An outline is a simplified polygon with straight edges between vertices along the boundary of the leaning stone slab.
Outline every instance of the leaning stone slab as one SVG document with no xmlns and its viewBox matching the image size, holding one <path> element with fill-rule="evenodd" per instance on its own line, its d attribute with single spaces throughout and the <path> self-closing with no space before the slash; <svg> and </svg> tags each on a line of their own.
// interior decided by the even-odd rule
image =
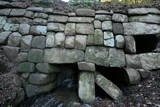
<svg viewBox="0 0 160 107">
<path fill-rule="evenodd" d="M 34 72 L 35 68 L 35 64 L 34 63 L 26 62 L 22 62 L 24 63 L 20 63 L 18 66 L 18 72 L 29 73 L 30 72 Z"/>
<path fill-rule="evenodd" d="M 94 26 L 91 24 L 76 24 L 76 33 L 81 34 L 94 34 Z"/>
<path fill-rule="evenodd" d="M 160 25 L 153 24 L 149 24 L 138 22 L 131 22 L 129 23 L 123 23 L 124 29 L 124 34 L 129 35 L 145 35 L 154 34 L 158 34 L 160 31 Z"/>
<path fill-rule="evenodd" d="M 128 78 L 128 83 L 131 84 L 138 84 L 140 82 L 141 78 L 140 74 L 136 69 L 130 68 L 126 68 L 125 70 L 127 74 Z"/>
<path fill-rule="evenodd" d="M 96 73 L 95 80 L 96 80 L 96 84 L 100 87 L 111 97 L 115 100 L 120 100 L 123 96 L 122 91 L 113 83 L 102 75 L 98 73 Z"/>
<path fill-rule="evenodd" d="M 90 9 L 86 9 L 82 8 L 83 9 L 77 9 L 76 12 L 77 16 L 95 16 L 95 10 Z"/>
<path fill-rule="evenodd" d="M 159 10 L 156 8 L 136 8 L 132 9 L 128 9 L 128 14 L 131 15 L 136 15 L 137 13 L 137 15 L 150 14 L 160 14 L 160 10 Z"/>
<path fill-rule="evenodd" d="M 82 71 L 96 71 L 95 64 L 94 63 L 84 62 L 78 62 L 78 69 Z"/>
<path fill-rule="evenodd" d="M 54 15 L 50 15 L 48 19 L 48 22 L 64 22 L 62 23 L 67 22 L 68 18 L 68 16 L 64 16 Z"/>
<path fill-rule="evenodd" d="M 79 97 L 84 103 L 92 103 L 95 99 L 95 80 L 94 73 L 92 72 L 80 72 L 79 81 L 79 87 L 78 91 Z"/>
<path fill-rule="evenodd" d="M 74 22 L 81 23 L 93 23 L 91 22 L 95 19 L 94 18 L 86 17 L 69 17 L 68 20 L 68 22 L 72 22 L 76 23 Z"/>
<path fill-rule="evenodd" d="M 155 15 L 149 14 L 148 15 L 140 16 L 135 16 L 129 17 L 129 21 L 132 22 L 139 22 L 152 23 L 159 24 L 160 22 L 160 16 L 159 15 Z"/>
<path fill-rule="evenodd" d="M 57 48 L 53 48 L 51 49 L 45 49 L 44 57 L 44 61 L 47 63 L 59 64 L 66 63 L 72 63 L 79 62 L 84 60 L 84 52 L 80 50 L 72 49 L 67 49 Z"/>
</svg>

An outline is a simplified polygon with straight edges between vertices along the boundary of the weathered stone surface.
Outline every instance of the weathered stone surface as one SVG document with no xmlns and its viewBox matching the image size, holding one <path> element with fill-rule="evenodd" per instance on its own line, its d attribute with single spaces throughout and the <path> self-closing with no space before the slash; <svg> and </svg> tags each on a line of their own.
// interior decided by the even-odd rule
<svg viewBox="0 0 160 107">
<path fill-rule="evenodd" d="M 109 32 L 104 32 L 104 38 L 105 40 L 109 39 L 114 38 L 114 37 L 113 33 L 108 31 Z"/>
<path fill-rule="evenodd" d="M 103 45 L 103 33 L 101 29 L 95 29 L 95 34 L 94 35 L 90 35 L 88 36 L 88 40 L 89 44 L 94 45 Z"/>
<path fill-rule="evenodd" d="M 30 33 L 34 35 L 46 35 L 47 31 L 47 27 L 45 26 L 31 26 Z"/>
<path fill-rule="evenodd" d="M 24 16 L 26 10 L 24 9 L 12 9 L 10 15 L 13 16 Z"/>
<path fill-rule="evenodd" d="M 76 24 L 76 33 L 81 34 L 94 34 L 94 26 L 91 24 Z"/>
<path fill-rule="evenodd" d="M 110 21 L 111 19 L 111 15 L 97 15 L 96 14 L 95 19 L 102 21 Z"/>
<path fill-rule="evenodd" d="M 74 23 L 67 23 L 65 29 L 65 35 L 75 35 L 76 31 L 76 24 Z"/>
<path fill-rule="evenodd" d="M 97 28 L 101 29 L 102 28 L 102 24 L 101 21 L 97 20 L 95 20 L 94 23 L 94 28 L 96 28 L 99 29 Z"/>
<path fill-rule="evenodd" d="M 110 67 L 122 67 L 126 66 L 125 56 L 125 52 L 124 54 L 123 50 L 112 48 L 110 48 L 109 51 L 109 56 L 108 61 L 110 65 Z"/>
<path fill-rule="evenodd" d="M 109 49 L 104 47 L 91 46 L 86 48 L 85 57 L 85 61 L 87 62 L 91 62 L 96 64 L 99 65 L 107 67 L 109 66 L 108 58 L 109 52 L 108 53 Z"/>
<path fill-rule="evenodd" d="M 160 25 L 150 24 L 143 23 L 139 22 L 131 22 L 129 23 L 123 23 L 124 29 L 124 34 L 129 35 L 142 35 L 149 34 L 147 35 L 152 34 L 158 34 L 160 31 Z"/>
<path fill-rule="evenodd" d="M 159 15 L 155 15 L 149 14 L 148 15 L 140 16 L 135 16 L 129 17 L 129 21 L 132 22 L 141 22 L 152 23 L 159 24 L 160 22 L 160 16 Z"/>
<path fill-rule="evenodd" d="M 140 59 L 142 66 L 143 69 L 148 70 L 152 70 L 157 68 L 158 57 L 158 53 L 143 53 L 145 54 L 140 54 Z"/>
<path fill-rule="evenodd" d="M 112 31 L 112 22 L 110 21 L 105 21 L 103 22 L 102 23 L 102 30 L 107 30 Z"/>
<path fill-rule="evenodd" d="M 28 61 L 38 63 L 43 62 L 44 57 L 43 54 L 43 50 L 37 49 L 31 49 L 28 54 Z"/>
<path fill-rule="evenodd" d="M 113 21 L 118 22 L 124 22 L 122 23 L 127 22 L 128 22 L 128 16 L 121 14 L 113 14 L 112 19 Z"/>
<path fill-rule="evenodd" d="M 84 103 L 92 103 L 95 99 L 95 82 L 94 73 L 90 72 L 80 72 L 79 81 L 79 87 L 78 91 L 79 97 Z"/>
<path fill-rule="evenodd" d="M 9 17 L 8 19 L 8 23 L 12 23 L 21 24 L 32 24 L 32 19 L 24 17 Z"/>
<path fill-rule="evenodd" d="M 64 24 L 56 23 L 48 23 L 47 26 L 48 31 L 64 31 L 65 29 L 65 25 Z"/>
<path fill-rule="evenodd" d="M 78 69 L 82 71 L 96 71 L 95 64 L 94 63 L 84 62 L 78 62 Z"/>
<path fill-rule="evenodd" d="M 36 25 L 47 25 L 47 20 L 46 19 L 38 18 L 34 18 L 33 20 L 33 24 Z"/>
<path fill-rule="evenodd" d="M 64 33 L 58 32 L 60 33 L 56 33 L 55 36 L 55 46 L 60 47 L 64 47 L 65 41 L 65 37 Z"/>
<path fill-rule="evenodd" d="M 11 33 L 10 31 L 5 31 L 7 32 L 1 32 L 0 35 L 0 44 L 4 44 Z"/>
<path fill-rule="evenodd" d="M 55 33 L 51 32 L 49 32 L 47 33 L 46 42 L 46 47 L 54 47 L 55 45 L 54 46 L 55 42 Z"/>
<path fill-rule="evenodd" d="M 54 82 L 51 83 L 46 85 L 40 86 L 28 84 L 25 85 L 25 89 L 26 91 L 27 97 L 30 97 L 35 96 L 40 94 L 45 93 L 50 91 L 56 87 L 56 83 Z"/>
<path fill-rule="evenodd" d="M 111 10 L 98 10 L 97 9 L 96 14 L 105 14 L 112 15 L 113 13 L 113 11 Z"/>
<path fill-rule="evenodd" d="M 37 73 L 32 73 L 31 75 L 30 73 L 29 80 L 28 78 L 29 83 L 37 85 L 43 85 L 53 81 L 54 79 L 55 81 L 55 75 L 51 74 L 47 74 Z"/>
<path fill-rule="evenodd" d="M 7 22 L 7 18 L 4 16 L 0 16 L 0 31 L 6 23 Z"/>
<path fill-rule="evenodd" d="M 120 100 L 123 96 L 123 94 L 121 90 L 113 83 L 102 75 L 97 73 L 96 72 L 95 80 L 97 85 L 103 89 L 107 94 L 115 100 Z"/>
<path fill-rule="evenodd" d="M 22 36 L 21 41 L 21 50 L 25 51 L 29 50 L 31 46 L 32 38 L 33 38 L 32 35 L 28 35 L 26 36 Z"/>
<path fill-rule="evenodd" d="M 26 11 L 24 16 L 29 18 L 33 18 L 34 17 L 34 13 L 31 11 Z"/>
<path fill-rule="evenodd" d="M 142 68 L 142 65 L 141 64 L 139 55 L 132 55 L 126 54 L 126 63 L 128 68 L 136 68 L 134 69 Z"/>
<path fill-rule="evenodd" d="M 146 79 L 146 78 L 150 77 L 151 73 L 150 71 L 142 69 L 137 69 L 137 70 L 140 74 L 142 79 Z"/>
<path fill-rule="evenodd" d="M 16 59 L 18 55 L 19 49 L 18 47 L 4 46 L 3 45 L 3 49 L 4 53 L 10 61 L 15 61 L 15 59 Z"/>
<path fill-rule="evenodd" d="M 65 42 L 65 47 L 68 48 L 74 48 L 75 44 L 75 36 L 67 36 Z"/>
<path fill-rule="evenodd" d="M 18 72 L 22 72 L 25 73 L 26 71 L 26 73 L 30 72 L 34 72 L 35 68 L 35 64 L 34 63 L 26 62 L 22 62 L 24 63 L 20 63 L 18 66 Z"/>
<path fill-rule="evenodd" d="M 4 15 L 8 16 L 10 14 L 11 10 L 12 9 L 1 9 L 0 11 L 0 15 Z"/>
<path fill-rule="evenodd" d="M 19 46 L 22 35 L 20 33 L 16 32 L 15 32 L 11 34 L 10 35 L 8 41 L 8 45 L 11 46 Z"/>
<path fill-rule="evenodd" d="M 17 57 L 16 60 L 16 62 L 20 63 L 21 62 L 26 62 L 27 60 L 28 54 L 24 52 L 20 52 Z"/>
<path fill-rule="evenodd" d="M 61 71 L 59 70 L 61 69 L 57 67 L 57 66 L 46 63 L 38 63 L 36 66 L 36 70 L 37 68 L 38 72 L 45 73 L 53 73 Z"/>
<path fill-rule="evenodd" d="M 48 14 L 42 13 L 38 13 L 38 12 L 34 14 L 34 18 L 41 18 L 45 19 L 48 18 Z"/>
<path fill-rule="evenodd" d="M 76 23 L 74 22 L 83 23 L 91 23 L 94 19 L 95 18 L 87 17 L 69 17 L 68 20 L 68 22 L 73 22 Z"/>
<path fill-rule="evenodd" d="M 112 38 L 110 39 L 104 40 L 104 46 L 113 47 L 115 47 L 115 42 L 114 38 Z"/>
<path fill-rule="evenodd" d="M 135 8 L 133 9 L 128 9 L 128 14 L 133 15 L 134 14 L 135 16 L 135 14 L 139 15 L 146 14 L 160 14 L 160 10 L 159 10 L 156 8 Z"/>
<path fill-rule="evenodd" d="M 30 26 L 29 24 L 20 24 L 19 29 L 19 31 L 22 35 L 29 34 Z"/>
<path fill-rule="evenodd" d="M 69 49 L 71 50 L 59 48 L 53 48 L 51 49 L 45 49 L 44 58 L 45 62 L 48 63 L 59 63 L 57 64 L 66 63 L 73 63 L 77 62 L 85 60 L 84 59 L 84 52 L 80 50 L 72 49 L 73 50 Z"/>
<path fill-rule="evenodd" d="M 34 48 L 44 49 L 46 45 L 46 37 L 44 36 L 37 36 L 32 39 L 32 44 L 30 45 Z"/>
<path fill-rule="evenodd" d="M 95 16 L 95 10 L 90 9 L 86 9 L 82 8 L 81 9 L 77 9 L 76 12 L 77 16 Z"/>
<path fill-rule="evenodd" d="M 124 36 L 125 40 L 125 51 L 129 53 L 136 53 L 136 45 L 135 40 L 133 36 Z"/>
<path fill-rule="evenodd" d="M 64 16 L 54 15 L 49 15 L 48 21 L 51 22 L 67 22 L 68 18 L 68 16 Z"/>
<path fill-rule="evenodd" d="M 3 27 L 4 30 L 7 31 L 18 31 L 19 27 L 19 24 L 14 24 L 6 23 Z"/>
<path fill-rule="evenodd" d="M 113 23 L 113 33 L 116 34 L 124 34 L 123 24 L 121 23 Z"/>
<path fill-rule="evenodd" d="M 75 48 L 85 50 L 86 47 L 87 37 L 86 35 L 76 35 L 75 40 Z"/>
<path fill-rule="evenodd" d="M 138 84 L 140 82 L 141 78 L 139 72 L 137 70 L 130 68 L 126 68 L 125 70 L 127 74 L 128 78 L 128 83 L 131 84 Z"/>
<path fill-rule="evenodd" d="M 117 48 L 124 48 L 125 42 L 125 40 L 123 36 L 121 35 L 116 35 L 115 39 L 115 43 Z"/>
<path fill-rule="evenodd" d="M 27 10 L 35 12 L 43 12 L 44 8 L 42 7 L 28 7 Z"/>
</svg>

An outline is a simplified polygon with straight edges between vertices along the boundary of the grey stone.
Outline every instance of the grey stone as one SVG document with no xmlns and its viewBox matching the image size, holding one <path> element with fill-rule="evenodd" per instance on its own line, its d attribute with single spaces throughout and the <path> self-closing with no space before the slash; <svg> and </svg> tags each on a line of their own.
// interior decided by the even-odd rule
<svg viewBox="0 0 160 107">
<path fill-rule="evenodd" d="M 29 18 L 33 18 L 34 17 L 34 13 L 31 11 L 26 11 L 24 16 Z"/>
<path fill-rule="evenodd" d="M 19 31 L 22 35 L 29 34 L 30 26 L 29 24 L 20 24 L 19 29 Z"/>
<path fill-rule="evenodd" d="M 128 22 L 128 16 L 127 15 L 119 14 L 113 14 L 112 19 L 113 21 L 118 22 L 124 22 L 122 23 L 127 22 Z"/>
<path fill-rule="evenodd" d="M 73 50 L 69 49 L 71 50 L 59 48 L 53 48 L 51 49 L 45 49 L 44 58 L 45 62 L 47 63 L 51 63 L 55 64 L 54 63 L 58 64 L 67 63 L 73 63 L 81 61 L 85 60 L 84 59 L 84 52 L 80 50 L 72 49 Z"/>
<path fill-rule="evenodd" d="M 8 16 L 10 14 L 11 10 L 12 9 L 1 9 L 0 11 L 0 15 L 4 15 Z"/>
<path fill-rule="evenodd" d="M 18 72 L 22 72 L 25 73 L 26 72 L 27 73 L 36 71 L 35 70 L 35 64 L 34 63 L 26 62 L 22 62 L 24 63 L 20 63 L 18 66 Z"/>
<path fill-rule="evenodd" d="M 44 57 L 43 52 L 43 50 L 37 49 L 31 49 L 28 54 L 28 61 L 38 63 L 43 62 Z"/>
<path fill-rule="evenodd" d="M 64 47 L 65 41 L 65 37 L 64 33 L 58 32 L 60 33 L 56 33 L 55 36 L 55 46 L 60 47 Z"/>
<path fill-rule="evenodd" d="M 21 76 L 22 78 L 27 79 L 28 79 L 28 78 L 30 74 L 31 73 L 22 73 Z"/>
<path fill-rule="evenodd" d="M 124 30 L 123 25 L 122 23 L 113 23 L 113 33 L 116 34 L 124 34 Z"/>
<path fill-rule="evenodd" d="M 76 31 L 76 24 L 74 23 L 67 23 L 65 29 L 65 35 L 75 35 Z"/>
<path fill-rule="evenodd" d="M 96 14 L 105 14 L 112 15 L 113 13 L 113 11 L 111 10 L 98 10 L 97 9 Z"/>
<path fill-rule="evenodd" d="M 55 88 L 56 88 L 56 83 L 54 82 L 51 83 L 46 85 L 40 86 L 28 84 L 25 85 L 25 88 L 27 96 L 28 97 L 36 96 L 37 95 L 48 92 Z"/>
<path fill-rule="evenodd" d="M 29 83 L 37 85 L 42 85 L 47 84 L 55 80 L 55 75 L 53 74 L 48 74 L 36 73 L 32 73 L 31 75 L 30 73 L 29 80 L 28 78 Z"/>
<path fill-rule="evenodd" d="M 104 46 L 111 47 L 115 47 L 115 42 L 114 38 L 112 38 L 110 39 L 104 40 Z"/>
<path fill-rule="evenodd" d="M 26 51 L 30 49 L 32 40 L 32 37 L 33 39 L 32 35 L 28 35 L 26 36 L 22 36 L 21 41 L 21 48 L 22 50 L 26 50 Z"/>
<path fill-rule="evenodd" d="M 48 21 L 51 22 L 67 22 L 68 18 L 68 16 L 64 16 L 56 15 L 49 15 Z"/>
<path fill-rule="evenodd" d="M 68 16 L 72 17 L 70 16 L 76 16 L 76 13 L 72 12 L 69 12 L 71 13 L 68 13 Z"/>
<path fill-rule="evenodd" d="M 142 79 L 145 79 L 151 76 L 151 71 L 146 70 L 142 69 L 137 69 L 137 70 L 140 74 Z"/>
<path fill-rule="evenodd" d="M 6 23 L 3 27 L 4 30 L 7 31 L 18 31 L 19 27 L 19 24 L 14 24 Z"/>
<path fill-rule="evenodd" d="M 124 34 L 129 35 L 142 35 L 149 34 L 147 35 L 152 34 L 156 34 L 160 32 L 160 25 L 153 24 L 149 24 L 138 22 L 131 22 L 129 23 L 123 23 L 124 29 Z"/>
<path fill-rule="evenodd" d="M 11 46 L 19 46 L 20 44 L 21 39 L 22 35 L 20 33 L 16 32 L 15 32 L 11 34 L 10 35 L 8 41 L 8 45 Z"/>
<path fill-rule="evenodd" d="M 33 20 L 33 24 L 36 25 L 47 25 L 47 20 L 46 19 L 38 18 L 34 18 Z"/>
<path fill-rule="evenodd" d="M 19 48 L 18 47 L 4 46 L 3 45 L 3 49 L 4 53 L 10 61 L 14 62 L 17 57 L 19 52 Z"/>
<path fill-rule="evenodd" d="M 125 42 L 125 40 L 123 36 L 121 35 L 116 35 L 115 39 L 115 43 L 117 48 L 124 48 Z"/>
<path fill-rule="evenodd" d="M 134 69 L 130 68 L 126 68 L 125 70 L 128 77 L 128 83 L 131 84 L 138 84 L 140 82 L 141 78 L 141 77 L 138 71 Z"/>
<path fill-rule="evenodd" d="M 18 62 L 18 63 L 27 61 L 28 53 L 22 52 L 20 52 L 17 57 L 16 62 Z"/>
<path fill-rule="evenodd" d="M 81 9 L 77 9 L 76 12 L 77 16 L 95 16 L 95 10 L 90 9 L 86 9 L 82 8 Z"/>
<path fill-rule="evenodd" d="M 133 15 L 137 14 L 137 15 L 150 14 L 160 14 L 160 10 L 159 10 L 156 8 L 136 8 L 132 9 L 128 9 L 128 13 L 129 15 Z"/>
<path fill-rule="evenodd" d="M 140 16 L 135 16 L 129 17 L 129 21 L 132 22 L 141 22 L 152 23 L 159 24 L 160 22 L 160 16 L 159 15 L 155 15 L 149 14 L 148 15 Z"/>
<path fill-rule="evenodd" d="M 78 91 L 79 97 L 84 103 L 93 103 L 93 102 L 95 99 L 95 84 L 94 73 L 90 72 L 80 72 L 79 81 L 79 87 Z"/>
<path fill-rule="evenodd" d="M 44 8 L 44 12 L 49 14 L 52 13 L 53 13 L 53 8 Z"/>
<path fill-rule="evenodd" d="M 86 35 L 76 35 L 75 40 L 75 48 L 85 50 L 86 47 L 87 37 Z"/>
<path fill-rule="evenodd" d="M 34 35 L 46 35 L 47 31 L 47 27 L 45 26 L 31 26 L 30 33 Z"/>
<path fill-rule="evenodd" d="M 102 24 L 101 21 L 97 20 L 95 20 L 94 23 L 94 28 L 98 28 L 101 29 L 102 28 Z"/>
<path fill-rule="evenodd" d="M 109 51 L 109 56 L 108 60 L 110 65 L 110 67 L 125 67 L 126 65 L 125 56 L 125 52 L 124 54 L 123 50 L 112 48 L 110 48 Z"/>
<path fill-rule="evenodd" d="M 28 7 L 27 10 L 35 12 L 43 12 L 44 8 L 42 7 Z"/>
<path fill-rule="evenodd" d="M 46 42 L 46 47 L 54 47 L 55 45 L 54 46 L 55 42 L 55 33 L 51 32 L 49 32 L 47 33 Z"/>
<path fill-rule="evenodd" d="M 80 23 L 92 23 L 94 19 L 95 18 L 87 17 L 69 17 L 68 20 L 68 22 L 77 23 L 75 22 Z"/>
<path fill-rule="evenodd" d="M 111 15 L 97 15 L 96 14 L 95 19 L 102 21 L 110 21 L 111 19 Z"/>
<path fill-rule="evenodd" d="M 113 33 L 108 31 L 109 32 L 105 31 L 107 32 L 104 32 L 104 38 L 105 40 L 109 39 L 114 38 L 114 37 Z"/>
<path fill-rule="evenodd" d="M 126 54 L 126 63 L 128 68 L 136 68 L 134 69 L 142 68 L 142 65 L 141 64 L 139 55 L 132 55 Z"/>
<path fill-rule="evenodd" d="M 78 69 L 82 71 L 94 71 L 92 72 L 96 71 L 95 64 L 94 63 L 86 62 L 78 62 Z"/>
<path fill-rule="evenodd" d="M 46 45 L 46 37 L 44 36 L 37 36 L 32 39 L 32 44 L 30 45 L 34 48 L 44 49 Z"/>
<path fill-rule="evenodd" d="M 135 40 L 133 36 L 124 36 L 125 40 L 125 51 L 129 53 L 136 53 L 136 45 Z"/>
<path fill-rule="evenodd" d="M 8 23 L 12 23 L 23 24 L 32 24 L 32 19 L 24 17 L 9 17 L 8 19 Z"/>
<path fill-rule="evenodd" d="M 45 73 L 52 73 L 59 72 L 60 71 L 60 67 L 59 69 L 56 65 L 52 65 L 47 63 L 39 63 L 36 65 L 36 70 L 37 68 L 38 72 Z"/>
<path fill-rule="evenodd" d="M 102 23 L 102 30 L 105 30 L 112 31 L 112 22 L 110 21 L 105 21 L 103 22 Z"/>
<path fill-rule="evenodd" d="M 0 31 L 6 23 L 7 21 L 6 22 L 7 18 L 4 16 L 0 16 Z"/>
<path fill-rule="evenodd" d="M 76 33 L 81 34 L 94 34 L 94 26 L 91 24 L 76 24 Z"/>
<path fill-rule="evenodd" d="M 75 37 L 73 36 L 67 36 L 65 42 L 65 48 L 74 48 L 75 44 Z"/>
<path fill-rule="evenodd" d="M 23 9 L 12 9 L 10 15 L 11 16 L 24 16 L 25 15 L 25 11 L 27 10 Z"/>
<path fill-rule="evenodd" d="M 107 94 L 115 100 L 120 100 L 123 96 L 123 94 L 121 90 L 113 83 L 102 75 L 97 73 L 96 72 L 95 80 L 97 85 L 103 89 Z"/>
<path fill-rule="evenodd" d="M 4 44 L 7 40 L 9 36 L 11 33 L 10 31 L 5 31 L 7 32 L 1 32 L 0 35 L 0 44 Z"/>
<path fill-rule="evenodd" d="M 42 13 L 38 13 L 38 12 L 34 14 L 34 18 L 40 18 L 47 19 L 48 18 L 48 14 Z"/>
<path fill-rule="evenodd" d="M 65 29 L 65 25 L 64 24 L 56 23 L 48 23 L 47 26 L 48 31 L 64 31 Z"/>
<path fill-rule="evenodd" d="M 86 48 L 85 57 L 85 61 L 87 62 L 91 62 L 96 64 L 102 66 L 108 67 L 109 65 L 108 58 L 109 54 L 108 50 L 109 52 L 109 49 L 105 47 L 91 46 Z"/>
</svg>

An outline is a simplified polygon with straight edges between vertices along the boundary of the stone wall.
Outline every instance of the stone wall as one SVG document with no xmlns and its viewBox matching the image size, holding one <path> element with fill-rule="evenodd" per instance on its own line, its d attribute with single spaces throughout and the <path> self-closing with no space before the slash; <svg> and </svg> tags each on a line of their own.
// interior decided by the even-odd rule
<svg viewBox="0 0 160 107">
<path fill-rule="evenodd" d="M 42 93 L 50 91 L 56 87 L 56 83 L 57 73 L 61 71 L 66 71 L 63 67 L 59 67 L 60 64 L 78 64 L 79 71 L 96 71 L 96 66 L 128 68 L 151 70 L 158 69 L 160 68 L 160 54 L 158 51 L 154 51 L 146 53 L 137 54 L 136 49 L 136 42 L 134 38 L 136 36 L 157 36 L 157 40 L 160 33 L 160 10 L 153 8 L 141 8 L 129 9 L 127 14 L 117 13 L 112 12 L 114 11 L 102 10 L 97 11 L 89 9 L 77 9 L 75 13 L 65 13 L 53 10 L 52 8 L 34 7 L 29 7 L 25 9 L 11 8 L 6 8 L 0 9 L 0 43 L 3 50 L 6 55 L 10 60 L 17 64 L 18 71 L 20 76 L 25 80 L 23 82 L 27 97 L 30 97 Z"/>
</svg>

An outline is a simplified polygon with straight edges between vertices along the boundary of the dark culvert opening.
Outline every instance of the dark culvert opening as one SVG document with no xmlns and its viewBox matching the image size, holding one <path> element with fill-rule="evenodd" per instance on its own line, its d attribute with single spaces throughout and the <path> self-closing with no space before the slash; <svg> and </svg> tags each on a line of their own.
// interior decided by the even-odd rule
<svg viewBox="0 0 160 107">
<path fill-rule="evenodd" d="M 150 35 L 148 36 L 134 36 L 136 44 L 136 49 L 137 53 L 142 53 L 153 52 L 156 48 L 158 42 L 158 38 L 154 35 Z"/>
<path fill-rule="evenodd" d="M 119 87 L 121 89 L 122 89 L 128 85 L 128 78 L 126 73 L 124 69 L 122 68 L 115 67 L 115 69 L 113 66 L 113 68 L 100 66 L 96 66 L 96 68 L 97 72 L 98 72 L 104 76 L 109 80 Z M 97 84 L 96 86 L 96 96 L 102 98 L 110 98 L 110 99 L 112 98 L 108 96 L 107 93 L 105 93 L 103 89 L 101 89 Z"/>
</svg>

